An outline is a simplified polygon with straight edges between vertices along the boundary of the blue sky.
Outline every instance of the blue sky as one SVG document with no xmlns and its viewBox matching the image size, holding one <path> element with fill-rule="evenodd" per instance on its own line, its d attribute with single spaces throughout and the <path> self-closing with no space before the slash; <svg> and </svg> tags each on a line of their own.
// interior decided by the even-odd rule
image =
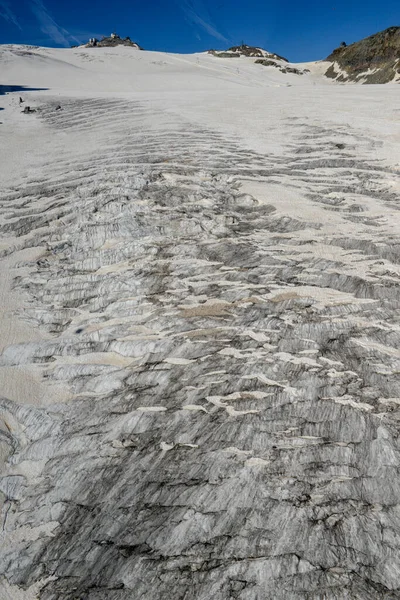
<svg viewBox="0 0 400 600">
<path fill-rule="evenodd" d="M 374 0 L 275 0 L 253 0 L 249 2 L 238 0 L 124 0 L 0 0 L 0 43 L 19 43 L 50 46 L 67 46 L 85 41 L 90 37 L 108 35 L 114 30 L 122 36 L 128 35 L 147 49 L 182 53 L 203 51 L 212 48 L 220 49 L 243 42 L 262 47 L 280 54 L 293 61 L 313 60 L 326 57 L 341 41 L 352 42 L 391 26 L 400 24 L 400 0 L 385 0 L 381 3 Z"/>
</svg>

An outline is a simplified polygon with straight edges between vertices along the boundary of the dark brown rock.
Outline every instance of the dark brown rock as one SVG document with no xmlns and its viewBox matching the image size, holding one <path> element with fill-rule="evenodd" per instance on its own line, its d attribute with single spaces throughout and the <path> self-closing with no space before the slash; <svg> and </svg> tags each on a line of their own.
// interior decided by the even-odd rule
<svg viewBox="0 0 400 600">
<path fill-rule="evenodd" d="M 364 83 L 386 83 L 392 81 L 395 77 L 397 73 L 398 63 L 400 59 L 400 27 L 392 27 L 348 46 L 342 44 L 339 48 L 335 49 L 332 53 L 326 60 L 335 63 L 339 66 L 342 73 L 339 73 L 334 64 L 330 66 L 325 75 L 336 80 L 362 81 Z"/>
</svg>

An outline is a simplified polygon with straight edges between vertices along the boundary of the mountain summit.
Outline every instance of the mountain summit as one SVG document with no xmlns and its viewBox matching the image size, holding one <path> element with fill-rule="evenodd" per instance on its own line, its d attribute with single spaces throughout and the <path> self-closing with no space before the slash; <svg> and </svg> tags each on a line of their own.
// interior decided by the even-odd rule
<svg viewBox="0 0 400 600">
<path fill-rule="evenodd" d="M 326 60 L 332 63 L 325 75 L 340 82 L 350 81 L 363 83 L 378 84 L 387 83 L 400 77 L 400 27 L 391 27 L 387 29 L 348 46 L 344 43 L 338 48 L 334 50 Z"/>
<path fill-rule="evenodd" d="M 143 50 L 137 43 L 132 41 L 130 37 L 122 38 L 116 33 L 112 33 L 110 36 L 106 36 L 99 40 L 95 38 L 91 38 L 86 45 L 88 47 L 114 47 L 122 45 L 132 47 L 136 49 Z"/>
</svg>

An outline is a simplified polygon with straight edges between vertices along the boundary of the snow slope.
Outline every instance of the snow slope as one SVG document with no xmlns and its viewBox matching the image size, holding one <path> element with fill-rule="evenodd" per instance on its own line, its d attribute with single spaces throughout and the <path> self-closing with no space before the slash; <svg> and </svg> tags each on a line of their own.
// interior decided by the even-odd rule
<svg viewBox="0 0 400 600">
<path fill-rule="evenodd" d="M 399 348 L 400 215 L 398 86 L 340 86 L 321 77 L 322 64 L 301 65 L 312 72 L 303 75 L 285 74 L 245 57 L 225 60 L 208 54 L 185 56 L 118 48 L 50 49 L 3 45 L 0 49 L 0 237 L 0 381 L 2 392 L 0 430 L 2 526 L 0 598 L 11 599 L 204 600 L 388 598 L 400 595 Z M 22 114 L 27 104 L 37 112 Z"/>
</svg>

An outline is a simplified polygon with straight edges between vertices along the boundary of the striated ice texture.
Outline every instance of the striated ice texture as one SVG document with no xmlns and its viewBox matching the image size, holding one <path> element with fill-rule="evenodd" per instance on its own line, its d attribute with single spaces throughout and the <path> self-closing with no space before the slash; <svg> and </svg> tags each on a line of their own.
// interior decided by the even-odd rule
<svg viewBox="0 0 400 600">
<path fill-rule="evenodd" d="M 0 358 L 0 370 L 38 375 L 49 392 L 46 401 L 30 402 L 28 385 L 25 400 L 3 396 L 0 441 L 3 476 L 0 481 L 3 520 L 0 571 L 4 577 L 1 599 L 42 600 L 367 600 L 400 598 L 400 338 L 399 315 L 400 239 L 396 169 L 373 158 L 374 139 L 341 125 L 318 126 L 307 120 L 282 118 L 282 151 L 269 155 L 243 147 L 237 139 L 126 99 L 62 99 L 62 111 L 44 100 L 37 117 L 50 132 L 104 137 L 86 155 L 62 147 L 40 174 L 2 193 L 0 234 L 10 242 L 2 248 L 3 261 L 17 253 L 12 285 L 26 305 L 19 317 L 42 332 L 40 339 L 7 345 Z M 40 248 L 37 258 L 29 259 L 29 249 Z"/>
</svg>

